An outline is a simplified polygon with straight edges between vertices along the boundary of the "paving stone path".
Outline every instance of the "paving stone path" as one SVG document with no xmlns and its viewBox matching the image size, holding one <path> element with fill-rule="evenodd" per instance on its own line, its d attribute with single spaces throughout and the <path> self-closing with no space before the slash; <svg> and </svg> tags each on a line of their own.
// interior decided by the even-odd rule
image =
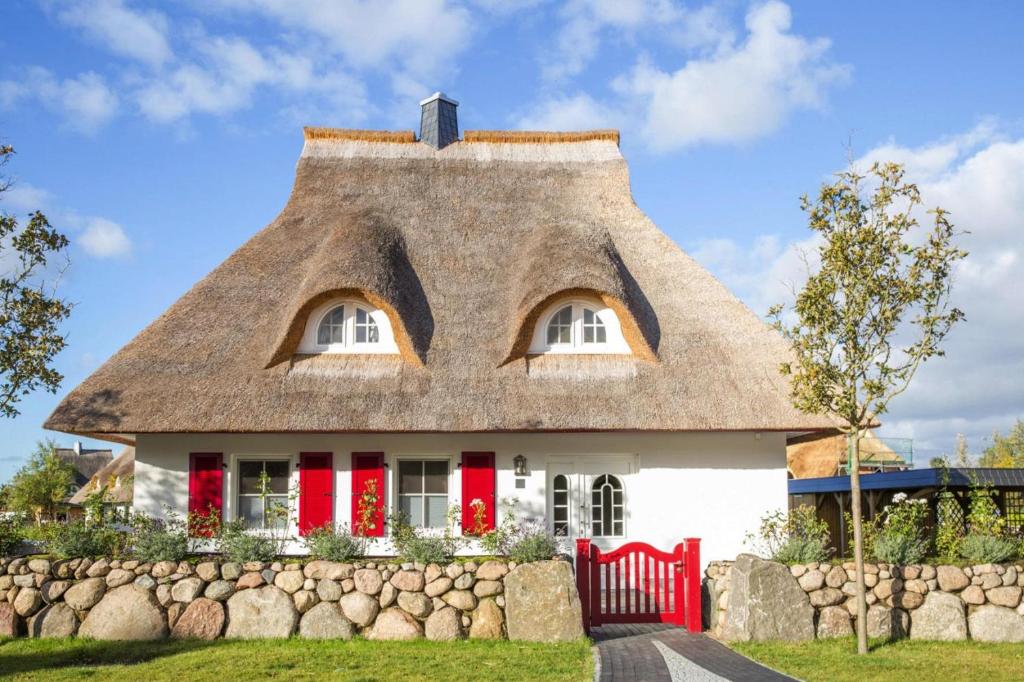
<svg viewBox="0 0 1024 682">
<path fill-rule="evenodd" d="M 724 645 L 705 635 L 693 635 L 682 629 L 663 625 L 613 625 L 595 629 L 592 633 L 598 653 L 598 667 L 595 679 L 599 682 L 626 680 L 649 682 L 755 682 L 781 682 L 794 680 L 734 652 Z"/>
</svg>

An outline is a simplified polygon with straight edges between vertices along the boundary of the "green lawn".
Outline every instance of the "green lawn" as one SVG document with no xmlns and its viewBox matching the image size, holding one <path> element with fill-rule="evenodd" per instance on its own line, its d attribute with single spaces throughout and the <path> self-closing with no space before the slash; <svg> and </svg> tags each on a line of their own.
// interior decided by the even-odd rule
<svg viewBox="0 0 1024 682">
<path fill-rule="evenodd" d="M 860 682 L 908 679 L 924 680 L 937 679 L 959 682 L 992 682 L 1024 679 L 1024 644 L 987 644 L 968 641 L 947 643 L 903 640 L 890 643 L 873 641 L 869 655 L 858 657 L 854 638 L 802 643 L 773 643 L 755 642 L 730 644 L 735 650 L 776 670 L 810 682 L 856 680 Z"/>
<path fill-rule="evenodd" d="M 0 677 L 27 680 L 101 679 L 174 680 L 218 680 L 274 678 L 285 679 L 322 677 L 334 680 L 424 680 L 453 679 L 508 680 L 592 680 L 593 664 L 588 639 L 566 644 L 538 644 L 502 641 L 413 642 L 369 642 L 365 640 L 317 642 L 298 640 L 188 642 L 118 643 L 72 639 L 60 640 L 0 639 Z"/>
</svg>

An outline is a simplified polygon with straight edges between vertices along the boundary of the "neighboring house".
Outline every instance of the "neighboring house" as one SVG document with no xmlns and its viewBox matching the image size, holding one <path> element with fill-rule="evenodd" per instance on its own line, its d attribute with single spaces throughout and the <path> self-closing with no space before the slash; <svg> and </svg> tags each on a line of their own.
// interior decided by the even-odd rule
<svg viewBox="0 0 1024 682">
<path fill-rule="evenodd" d="M 85 487 L 93 476 L 113 460 L 112 449 L 89 449 L 83 448 L 81 442 L 76 441 L 71 448 L 57 448 L 53 451 L 62 461 L 72 466 L 74 470 L 72 482 L 66 497 L 58 512 L 58 520 L 72 520 L 83 517 L 84 511 L 80 504 L 74 501 L 75 496 Z"/>
<path fill-rule="evenodd" d="M 796 435 L 787 439 L 787 462 L 791 478 L 811 478 L 848 474 L 848 449 L 845 434 L 824 432 Z M 867 473 L 904 470 L 912 466 L 912 452 L 907 439 L 888 442 L 869 430 L 860 441 L 860 472 Z M 893 443 L 899 443 L 903 452 L 899 453 L 894 448 Z"/>
<path fill-rule="evenodd" d="M 634 203 L 616 131 L 557 133 L 470 131 L 459 141 L 455 104 L 440 94 L 424 101 L 421 134 L 308 128 L 291 195 L 283 211 L 65 398 L 45 427 L 135 443 L 135 510 L 158 516 L 166 504 L 182 513 L 218 507 L 226 518 L 266 526 L 266 504 L 293 504 L 296 532 L 324 523 L 353 524 L 367 485 L 378 488 L 376 518 L 400 509 L 418 526 L 440 528 L 450 505 L 461 505 L 465 527 L 472 527 L 472 500 L 482 501 L 488 526 L 502 513 L 501 499 L 516 498 L 521 514 L 541 520 L 566 538 L 591 537 L 604 548 L 639 539 L 667 549 L 688 536 L 701 537 L 706 558 L 733 557 L 765 511 L 787 507 L 785 444 L 788 434 L 826 429 L 831 423 L 792 408 L 778 367 L 789 351 L 786 342 L 653 224 Z M 385 534 L 383 523 L 374 523 L 368 534 Z M 272 496 L 258 494 L 262 476 Z M 389 551 L 382 539 L 370 551 Z"/>
<path fill-rule="evenodd" d="M 133 500 L 135 452 L 133 447 L 125 447 L 120 454 L 92 476 L 86 485 L 81 487 L 70 500 L 71 504 L 84 509 L 87 500 L 91 495 L 102 493 L 101 511 L 104 519 L 123 522 L 128 520 Z"/>
</svg>

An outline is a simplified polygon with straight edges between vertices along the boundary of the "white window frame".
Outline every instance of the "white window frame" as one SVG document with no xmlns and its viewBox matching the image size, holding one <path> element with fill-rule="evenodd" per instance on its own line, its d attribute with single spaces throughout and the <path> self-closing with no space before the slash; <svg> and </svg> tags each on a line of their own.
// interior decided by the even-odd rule
<svg viewBox="0 0 1024 682">
<path fill-rule="evenodd" d="M 586 299 L 571 299 L 560 301 L 546 309 L 540 316 L 532 337 L 529 353 L 536 354 L 633 354 L 623 335 L 620 322 L 614 310 L 600 302 Z M 548 343 L 548 327 L 554 317 L 569 305 L 572 309 L 572 317 L 569 343 Z M 606 340 L 602 343 L 596 342 L 584 343 L 584 310 L 590 310 L 605 328 Z"/>
<path fill-rule="evenodd" d="M 358 299 L 334 299 L 318 306 L 309 314 L 304 331 L 297 350 L 301 354 L 395 354 L 399 352 L 389 317 L 384 311 Z M 318 331 L 321 323 L 327 315 L 339 306 L 344 306 L 343 331 L 343 339 L 342 343 L 319 344 Z M 378 329 L 378 342 L 356 342 L 356 317 L 358 308 L 365 311 Z"/>
<path fill-rule="evenodd" d="M 294 536 L 297 532 L 297 499 L 293 499 L 293 491 L 297 490 L 298 482 L 298 470 L 296 466 L 297 456 L 290 454 L 272 453 L 268 454 L 250 453 L 229 455 L 228 481 L 228 498 L 225 504 L 224 516 L 225 520 L 240 520 L 240 511 L 238 503 L 241 478 L 240 465 L 242 461 L 283 461 L 288 463 L 288 503 L 289 507 L 288 522 L 288 534 Z M 277 531 L 270 529 L 247 529 L 249 533 L 270 535 Z"/>
<path fill-rule="evenodd" d="M 588 509 L 590 516 L 588 521 L 593 537 L 598 538 L 622 538 L 626 537 L 627 498 L 626 483 L 623 476 L 613 473 L 604 473 L 592 476 L 588 483 L 588 489 L 586 493 L 590 498 Z M 614 487 L 608 484 L 612 491 L 612 518 L 610 522 L 612 533 L 605 532 L 598 534 L 593 531 L 595 506 L 593 502 L 594 487 L 600 478 L 613 478 L 619 483 L 622 501 L 619 505 L 615 505 L 614 498 Z M 621 508 L 621 533 L 614 533 L 615 522 L 614 515 L 616 506 Z M 602 531 L 607 530 L 609 521 L 603 517 L 603 493 L 602 491 L 601 518 Z"/>
<path fill-rule="evenodd" d="M 439 453 L 420 453 L 409 452 L 394 455 L 386 458 L 388 483 L 387 507 L 393 515 L 400 511 L 399 500 L 399 462 L 404 461 L 444 461 L 448 463 L 448 501 L 446 507 L 446 515 L 451 506 L 461 504 L 460 469 L 457 464 L 457 458 L 451 454 Z M 442 535 L 445 528 L 416 528 L 426 534 Z M 452 528 L 453 535 L 462 535 L 461 523 L 455 523 Z"/>
</svg>

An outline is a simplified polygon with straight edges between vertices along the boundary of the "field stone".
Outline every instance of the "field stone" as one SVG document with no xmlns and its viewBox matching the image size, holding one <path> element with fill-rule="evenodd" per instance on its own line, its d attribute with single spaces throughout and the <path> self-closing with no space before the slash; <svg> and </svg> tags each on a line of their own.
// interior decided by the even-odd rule
<svg viewBox="0 0 1024 682">
<path fill-rule="evenodd" d="M 826 587 L 809 593 L 809 601 L 811 605 L 818 608 L 831 606 L 839 604 L 845 601 L 846 596 L 842 591 L 832 587 Z"/>
<path fill-rule="evenodd" d="M 297 571 L 285 571 L 277 574 L 273 581 L 275 585 L 290 594 L 294 594 L 304 587 L 305 578 L 301 572 Z"/>
<path fill-rule="evenodd" d="M 423 629 L 419 622 L 410 614 L 399 608 L 390 608 L 381 612 L 374 622 L 373 627 L 364 633 L 368 640 L 408 640 L 417 639 L 423 636 Z"/>
<path fill-rule="evenodd" d="M 59 600 L 67 590 L 71 587 L 72 583 L 66 580 L 58 580 L 45 582 L 40 589 L 42 597 L 46 603 L 51 604 Z"/>
<path fill-rule="evenodd" d="M 981 584 L 982 589 L 989 590 L 1002 585 L 1002 580 L 1001 576 L 995 573 L 988 573 L 983 576 Z"/>
<path fill-rule="evenodd" d="M 240 564 L 233 562 L 229 562 L 222 565 L 220 569 L 221 577 L 225 580 L 236 580 L 240 577 L 242 572 Z"/>
<path fill-rule="evenodd" d="M 220 636 L 225 622 L 225 612 L 222 604 L 206 597 L 201 597 L 188 604 L 173 626 L 171 632 L 171 637 L 178 639 L 190 639 L 213 640 Z"/>
<path fill-rule="evenodd" d="M 167 621 L 168 627 L 172 629 L 180 616 L 186 608 L 186 604 L 179 602 L 173 602 L 167 609 Z"/>
<path fill-rule="evenodd" d="M 0 575 L 0 592 L 5 592 L 11 588 L 14 584 L 14 576 L 6 575 Z"/>
<path fill-rule="evenodd" d="M 208 584 L 204 592 L 204 596 L 209 599 L 220 602 L 228 599 L 231 595 L 235 593 L 235 587 L 232 582 L 225 580 L 216 580 Z"/>
<path fill-rule="evenodd" d="M 353 591 L 343 596 L 338 602 L 347 618 L 360 627 L 365 627 L 373 622 L 379 611 L 379 604 L 378 600 L 367 594 L 360 591 Z"/>
<path fill-rule="evenodd" d="M 448 607 L 447 603 L 439 597 L 434 597 L 431 599 L 434 612 Z"/>
<path fill-rule="evenodd" d="M 468 590 L 473 586 L 475 579 L 471 573 L 464 573 L 455 578 L 453 584 L 455 589 L 460 590 Z"/>
<path fill-rule="evenodd" d="M 1000 586 L 988 590 L 985 594 L 988 601 L 995 605 L 1010 608 L 1016 608 L 1021 602 L 1022 591 L 1020 587 L 1014 586 Z"/>
<path fill-rule="evenodd" d="M 264 577 L 258 572 L 246 572 L 236 582 L 236 590 L 242 590 L 256 588 L 264 584 Z"/>
<path fill-rule="evenodd" d="M 448 606 L 432 612 L 426 620 L 424 627 L 426 639 L 433 641 L 449 641 L 461 639 L 463 634 L 460 616 L 457 610 Z"/>
<path fill-rule="evenodd" d="M 496 580 L 478 580 L 473 588 L 473 592 L 476 596 L 481 598 L 498 595 L 504 590 L 501 582 Z"/>
<path fill-rule="evenodd" d="M 930 591 L 925 580 L 918 578 L 906 580 L 904 587 L 905 591 L 914 592 L 923 595 Z"/>
<path fill-rule="evenodd" d="M 967 639 L 967 624 L 964 612 L 964 604 L 958 596 L 942 592 L 930 592 L 925 599 L 924 604 L 911 614 L 910 639 L 945 641 L 958 641 Z"/>
<path fill-rule="evenodd" d="M 189 603 L 199 596 L 203 590 L 204 584 L 202 580 L 196 577 L 188 577 L 174 583 L 171 589 L 171 595 L 175 602 Z"/>
<path fill-rule="evenodd" d="M 13 603 L 16 612 L 23 617 L 28 617 L 33 615 L 42 607 L 43 603 L 42 595 L 38 589 L 32 588 L 22 588 L 17 595 Z"/>
<path fill-rule="evenodd" d="M 421 592 L 407 592 L 403 591 L 398 594 L 397 602 L 400 608 L 417 618 L 422 620 L 428 616 L 433 610 L 431 599 Z"/>
<path fill-rule="evenodd" d="M 1015 566 L 1008 566 L 1002 577 L 1002 584 L 1005 586 L 1013 586 L 1017 584 L 1018 576 L 1018 572 Z"/>
<path fill-rule="evenodd" d="M 354 628 L 352 622 L 347 618 L 339 605 L 334 602 L 322 602 L 315 605 L 302 616 L 299 627 L 299 636 L 305 639 L 336 639 L 349 640 L 354 636 Z"/>
<path fill-rule="evenodd" d="M 891 596 L 895 593 L 902 591 L 903 587 L 903 581 L 898 578 L 892 578 L 888 579 L 882 579 L 873 589 L 874 594 L 879 598 L 883 600 Z"/>
<path fill-rule="evenodd" d="M 319 598 L 314 591 L 306 590 L 300 590 L 293 595 L 293 600 L 297 610 L 302 615 L 319 602 Z"/>
<path fill-rule="evenodd" d="M 95 607 L 91 609 L 79 629 L 79 636 L 92 639 L 126 641 L 164 639 L 167 635 L 167 622 L 166 617 L 152 592 L 133 584 L 119 587 L 107 592 Z"/>
<path fill-rule="evenodd" d="M 160 578 L 167 577 L 176 572 L 178 565 L 171 561 L 161 561 L 154 564 L 150 572 L 153 577 L 158 579 Z"/>
<path fill-rule="evenodd" d="M 445 568 L 445 575 L 453 580 L 454 580 L 460 576 L 465 572 L 463 566 L 457 563 L 452 563 Z"/>
<path fill-rule="evenodd" d="M 490 560 L 483 563 L 476 571 L 476 578 L 480 580 L 498 581 L 510 571 L 504 562 L 494 560 Z"/>
<path fill-rule="evenodd" d="M 503 635 L 503 624 L 504 618 L 501 610 L 492 598 L 481 599 L 471 616 L 472 622 L 469 633 L 470 639 L 501 639 Z"/>
<path fill-rule="evenodd" d="M 247 639 L 286 638 L 293 634 L 298 623 L 299 615 L 290 596 L 279 588 L 272 586 L 266 586 L 237 592 L 227 600 L 227 628 L 225 634 L 225 638 Z"/>
<path fill-rule="evenodd" d="M 148 590 L 154 590 L 158 583 L 151 576 L 144 574 L 135 578 L 133 584 Z"/>
<path fill-rule="evenodd" d="M 423 573 L 416 571 L 400 570 L 391 577 L 390 583 L 400 590 L 408 592 L 419 592 L 423 590 L 424 586 L 424 577 Z"/>
<path fill-rule="evenodd" d="M 267 585 L 273 585 L 279 572 L 269 568 L 260 571 L 260 574 L 263 578 Z"/>
<path fill-rule="evenodd" d="M 114 588 L 133 582 L 136 576 L 135 576 L 134 572 L 119 568 L 114 568 L 106 576 L 105 582 L 109 588 Z"/>
<path fill-rule="evenodd" d="M 924 596 L 920 593 L 903 591 L 892 595 L 884 600 L 886 604 L 893 607 L 897 607 L 908 610 L 912 610 L 921 606 L 924 601 Z"/>
<path fill-rule="evenodd" d="M 219 568 L 216 562 L 209 561 L 199 563 L 196 567 L 196 574 L 204 581 L 209 583 L 217 580 L 221 577 Z"/>
<path fill-rule="evenodd" d="M 375 569 L 360 569 L 355 571 L 353 577 L 355 589 L 359 592 L 366 595 L 377 595 L 381 590 L 384 582 L 380 572 Z"/>
<path fill-rule="evenodd" d="M 450 590 L 441 596 L 446 603 L 453 607 L 462 611 L 470 611 L 477 607 L 477 599 L 473 593 L 467 590 Z"/>
<path fill-rule="evenodd" d="M 970 585 L 960 593 L 960 598 L 966 603 L 972 605 L 980 605 L 985 603 L 985 593 L 979 585 Z"/>
<path fill-rule="evenodd" d="M 353 578 L 349 578 L 341 580 L 341 587 L 344 593 L 352 592 L 355 588 L 355 582 Z"/>
<path fill-rule="evenodd" d="M 988 604 L 974 609 L 968 618 L 968 624 L 971 640 L 986 642 L 1015 643 L 1024 642 L 1024 618 L 1013 610 L 1008 608 Z"/>
<path fill-rule="evenodd" d="M 352 577 L 354 570 L 352 564 L 335 562 L 320 560 L 316 560 L 307 564 L 303 570 L 305 577 L 319 580 L 323 579 L 338 580 Z"/>
<path fill-rule="evenodd" d="M 509 639 L 548 642 L 573 641 L 583 636 L 581 606 L 571 566 L 566 561 L 548 560 L 519 565 L 504 577 L 504 594 L 506 627 Z M 787 570 L 787 578 L 797 587 Z M 447 596 L 456 592 L 448 592 L 443 598 L 448 601 Z M 496 600 L 493 607 L 498 608 Z"/>
<path fill-rule="evenodd" d="M 945 592 L 954 592 L 962 590 L 970 584 L 970 580 L 963 570 L 957 567 L 945 565 L 937 567 L 936 571 L 939 589 Z"/>
<path fill-rule="evenodd" d="M 937 573 L 936 568 L 931 565 L 926 564 L 921 567 L 921 573 L 920 578 L 924 580 L 931 580 L 936 579 Z"/>
<path fill-rule="evenodd" d="M 79 625 L 79 621 L 73 609 L 63 603 L 48 605 L 31 618 L 28 624 L 29 636 L 35 638 L 61 638 L 73 636 L 77 632 Z M 0 636 L 4 636 L 1 631 Z"/>
<path fill-rule="evenodd" d="M 818 639 L 824 639 L 849 636 L 853 634 L 851 615 L 845 607 L 839 606 L 827 606 L 820 611 L 817 629 L 817 635 Z"/>
<path fill-rule="evenodd" d="M 870 606 L 867 615 L 867 626 L 868 636 L 872 638 L 883 638 L 890 640 L 905 638 L 909 634 L 910 618 L 907 612 L 901 609 L 896 609 L 880 604 Z"/>
<path fill-rule="evenodd" d="M 35 587 L 35 575 L 29 573 L 13 576 L 13 584 L 18 587 Z"/>
<path fill-rule="evenodd" d="M 825 582 L 825 574 L 818 570 L 814 569 L 807 572 L 798 579 L 799 586 L 806 592 L 812 592 L 822 588 Z"/>
<path fill-rule="evenodd" d="M 825 582 L 828 587 L 835 588 L 840 588 L 847 580 L 847 573 L 842 567 L 837 565 L 831 568 L 828 572 L 825 578 Z"/>
<path fill-rule="evenodd" d="M 431 582 L 427 583 L 424 589 L 425 594 L 430 597 L 438 597 L 451 589 L 453 585 L 453 580 L 445 575 L 444 577 L 440 577 Z"/>
<path fill-rule="evenodd" d="M 767 640 L 806 641 L 814 639 L 814 607 L 810 604 L 808 596 L 784 565 L 764 560 L 749 554 L 740 554 L 733 565 L 730 579 L 729 604 L 721 634 L 726 641 L 760 641 Z M 510 587 L 506 578 L 507 608 L 511 622 L 513 604 Z"/>
<path fill-rule="evenodd" d="M 443 574 L 443 569 L 437 563 L 432 563 L 427 565 L 424 571 L 424 577 L 427 584 L 435 580 Z"/>
<path fill-rule="evenodd" d="M 88 578 L 70 587 L 64 594 L 64 600 L 70 607 L 76 611 L 84 611 L 91 608 L 100 601 L 106 590 L 106 585 L 103 578 Z"/>
<path fill-rule="evenodd" d="M 322 602 L 335 602 L 339 600 L 343 594 L 341 586 L 334 579 L 319 579 L 317 587 L 317 593 Z"/>
<path fill-rule="evenodd" d="M 111 569 L 109 561 L 105 558 L 101 558 L 92 563 L 86 571 L 86 575 L 89 577 L 103 577 L 107 575 Z"/>
<path fill-rule="evenodd" d="M 51 562 L 46 559 L 37 558 L 35 559 L 30 559 L 27 564 L 30 571 L 45 575 L 49 575 L 51 570 Z"/>
<path fill-rule="evenodd" d="M 386 608 L 392 605 L 395 601 L 399 593 L 398 589 L 393 586 L 390 582 L 385 582 L 382 588 L 379 597 L 379 601 L 381 608 Z"/>
</svg>

